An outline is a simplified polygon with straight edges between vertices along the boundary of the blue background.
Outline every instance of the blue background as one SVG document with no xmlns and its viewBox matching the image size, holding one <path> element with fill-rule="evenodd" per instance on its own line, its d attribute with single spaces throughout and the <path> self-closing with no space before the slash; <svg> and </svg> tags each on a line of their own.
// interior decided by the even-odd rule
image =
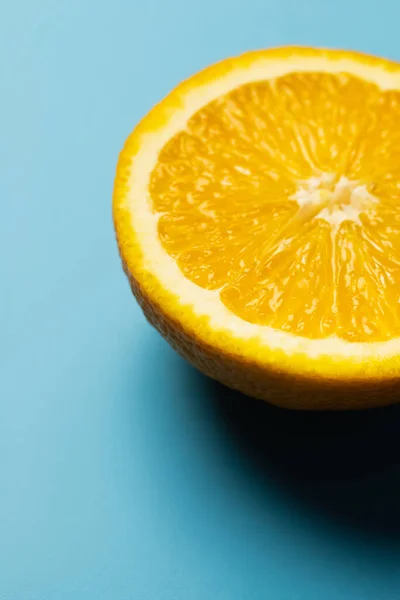
<svg viewBox="0 0 400 600">
<path fill-rule="evenodd" d="M 348 47 L 400 59 L 400 5 L 394 1 L 250 0 L 159 1 L 129 0 L 17 0 L 2 4 L 0 26 L 0 180 L 2 217 L 0 221 L 0 485 L 0 599 L 5 600 L 273 600 L 399 599 L 400 590 L 400 414 L 397 408 L 355 415 L 290 414 L 244 398 L 207 380 L 182 361 L 144 320 L 129 291 L 119 263 L 111 223 L 111 198 L 116 157 L 128 133 L 142 116 L 180 80 L 209 63 L 247 49 L 291 43 Z"/>
</svg>

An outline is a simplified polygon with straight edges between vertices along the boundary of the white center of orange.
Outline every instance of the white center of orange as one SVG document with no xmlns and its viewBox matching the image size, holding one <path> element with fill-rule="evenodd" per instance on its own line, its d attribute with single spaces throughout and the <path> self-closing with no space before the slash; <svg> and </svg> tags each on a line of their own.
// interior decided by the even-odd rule
<svg viewBox="0 0 400 600">
<path fill-rule="evenodd" d="M 336 228 L 344 221 L 352 221 L 361 226 L 360 215 L 380 201 L 369 192 L 365 184 L 361 184 L 356 181 L 350 180 L 345 176 L 338 177 L 332 173 L 323 173 L 322 176 L 309 178 L 300 184 L 296 193 L 290 198 L 296 201 L 299 207 L 314 213 L 314 218 L 322 219 Z"/>
</svg>

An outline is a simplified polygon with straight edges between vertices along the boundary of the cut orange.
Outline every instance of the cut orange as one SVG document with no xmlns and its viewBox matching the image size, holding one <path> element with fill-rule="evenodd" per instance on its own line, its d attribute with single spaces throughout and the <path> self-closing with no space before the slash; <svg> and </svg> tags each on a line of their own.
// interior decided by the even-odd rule
<svg viewBox="0 0 400 600">
<path fill-rule="evenodd" d="M 118 163 L 114 194 L 114 220 L 122 260 L 133 290 L 149 320 L 184 357 L 205 373 L 240 391 L 284 406 L 303 408 L 350 408 L 386 404 L 397 400 L 400 364 L 400 64 L 351 52 L 297 48 L 257 51 L 221 62 L 184 82 L 151 111 L 129 137 Z"/>
</svg>

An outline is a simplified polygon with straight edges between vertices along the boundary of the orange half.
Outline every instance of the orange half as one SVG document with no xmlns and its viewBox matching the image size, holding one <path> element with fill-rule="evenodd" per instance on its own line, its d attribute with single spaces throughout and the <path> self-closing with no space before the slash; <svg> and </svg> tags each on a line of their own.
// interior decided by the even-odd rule
<svg viewBox="0 0 400 600">
<path fill-rule="evenodd" d="M 148 114 L 128 139 L 119 161 L 114 192 L 114 220 L 122 259 L 134 291 L 151 322 L 169 339 L 176 349 L 204 372 L 242 391 L 286 405 L 296 405 L 294 400 L 277 402 L 271 391 L 280 375 L 303 386 L 304 382 L 340 383 L 397 381 L 400 373 L 400 65 L 384 60 L 349 52 L 293 48 L 253 52 L 218 64 L 184 82 Z"/>
</svg>

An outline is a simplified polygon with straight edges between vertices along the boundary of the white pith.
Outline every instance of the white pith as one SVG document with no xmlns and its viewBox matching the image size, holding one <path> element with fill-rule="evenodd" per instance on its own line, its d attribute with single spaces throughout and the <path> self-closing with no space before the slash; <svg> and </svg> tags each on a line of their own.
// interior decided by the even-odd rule
<svg viewBox="0 0 400 600">
<path fill-rule="evenodd" d="M 352 221 L 361 226 L 360 215 L 371 206 L 379 202 L 379 200 L 369 192 L 365 184 L 360 184 L 356 181 L 352 181 L 342 175 L 338 180 L 334 173 L 323 173 L 318 177 L 312 177 L 300 183 L 296 192 L 291 198 L 296 201 L 300 208 L 308 208 L 313 209 L 315 219 L 322 219 L 331 225 L 334 233 L 340 224 L 346 221 Z"/>
<path fill-rule="evenodd" d="M 171 292 L 183 306 L 191 306 L 195 317 L 209 317 L 211 329 L 224 332 L 239 340 L 256 338 L 269 349 L 283 349 L 287 354 L 303 353 L 310 357 L 330 356 L 349 357 L 355 360 L 365 360 L 368 356 L 384 358 L 398 354 L 400 350 L 400 338 L 384 342 L 362 343 L 351 343 L 335 337 L 316 340 L 297 336 L 268 327 L 246 322 L 227 309 L 220 300 L 219 292 L 205 290 L 185 278 L 175 262 L 162 247 L 157 230 L 158 215 L 152 211 L 148 188 L 151 171 L 157 161 L 158 153 L 170 138 L 184 128 L 189 118 L 207 103 L 239 86 L 252 81 L 268 79 L 296 71 L 347 72 L 376 84 L 383 89 L 400 89 L 400 75 L 386 72 L 377 67 L 345 59 L 332 59 L 322 56 L 315 57 L 293 56 L 291 60 L 259 59 L 244 68 L 229 71 L 217 80 L 212 80 L 189 91 L 157 130 L 142 135 L 139 152 L 132 158 L 129 191 L 125 199 L 132 216 L 132 227 L 135 231 L 143 253 L 144 267 L 158 279 L 163 287 Z M 359 223 L 359 216 L 366 204 L 377 201 L 366 189 L 355 182 L 340 180 L 336 185 L 340 187 L 329 192 L 330 196 L 314 195 L 321 190 L 321 181 L 309 181 L 300 183 L 295 199 L 300 206 L 319 201 L 321 209 L 316 216 L 329 222 L 334 230 L 344 220 L 352 220 Z M 340 197 L 340 188 L 351 185 L 351 202 L 343 204 L 335 201 L 335 192 Z"/>
</svg>

